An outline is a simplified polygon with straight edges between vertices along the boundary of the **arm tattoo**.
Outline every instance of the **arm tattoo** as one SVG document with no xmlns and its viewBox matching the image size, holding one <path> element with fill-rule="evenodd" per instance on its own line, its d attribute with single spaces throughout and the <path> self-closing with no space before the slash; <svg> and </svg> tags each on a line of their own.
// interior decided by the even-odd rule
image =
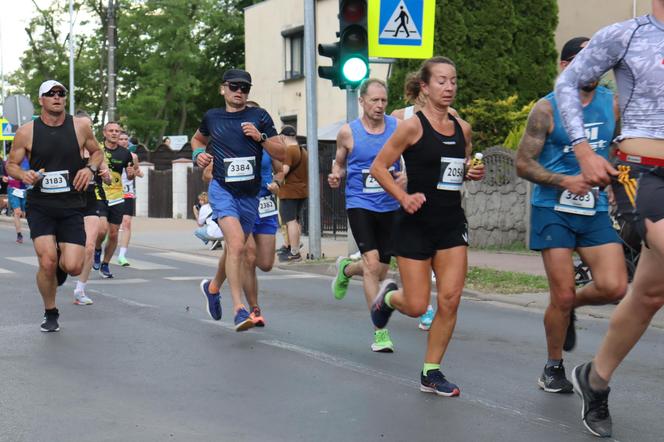
<svg viewBox="0 0 664 442">
<path fill-rule="evenodd" d="M 550 126 L 551 117 L 550 110 L 545 108 L 541 102 L 535 105 L 528 118 L 525 132 L 520 142 L 517 154 L 517 172 L 519 176 L 532 182 L 539 184 L 559 187 L 564 175 L 554 173 L 543 167 L 537 160 L 541 152 L 547 137 Z"/>
</svg>

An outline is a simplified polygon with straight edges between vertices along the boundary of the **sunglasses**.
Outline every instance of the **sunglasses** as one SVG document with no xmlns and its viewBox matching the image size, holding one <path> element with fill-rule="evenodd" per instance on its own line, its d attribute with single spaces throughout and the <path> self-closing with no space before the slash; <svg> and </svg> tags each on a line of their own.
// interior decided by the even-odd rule
<svg viewBox="0 0 664 442">
<path fill-rule="evenodd" d="M 227 87 L 231 90 L 229 91 L 235 92 L 239 90 L 244 94 L 248 94 L 249 93 L 251 89 L 251 85 L 244 83 L 228 82 Z"/>
<path fill-rule="evenodd" d="M 57 95 L 59 97 L 66 97 L 66 92 L 61 90 L 54 91 L 52 90 L 42 94 L 43 97 L 53 97 Z"/>
</svg>

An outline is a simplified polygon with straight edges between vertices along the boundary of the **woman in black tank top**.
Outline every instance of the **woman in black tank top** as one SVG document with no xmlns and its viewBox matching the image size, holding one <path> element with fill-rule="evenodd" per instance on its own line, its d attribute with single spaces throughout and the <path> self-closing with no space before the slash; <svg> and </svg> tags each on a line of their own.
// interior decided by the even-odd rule
<svg viewBox="0 0 664 442">
<path fill-rule="evenodd" d="M 432 271 L 436 275 L 438 310 L 430 328 L 424 367 L 420 375 L 421 390 L 445 396 L 457 396 L 460 391 L 456 385 L 446 380 L 440 369 L 440 364 L 452 335 L 467 270 L 468 229 L 461 203 L 461 192 L 464 179 L 478 180 L 483 178 L 484 166 L 469 167 L 469 159 L 472 149 L 470 124 L 450 115 L 448 110 L 456 94 L 456 69 L 452 61 L 444 57 L 435 57 L 424 62 L 412 81 L 417 81 L 427 102 L 417 116 L 401 123 L 376 158 L 371 168 L 371 173 L 385 190 L 401 203 L 394 230 L 393 245 L 404 289 L 399 290 L 394 281 L 386 280 L 381 286 L 372 307 L 372 319 L 376 327 L 384 328 L 394 308 L 413 318 L 425 313 L 430 299 Z M 409 182 L 406 190 L 399 187 L 388 172 L 388 166 L 403 155 Z"/>
</svg>

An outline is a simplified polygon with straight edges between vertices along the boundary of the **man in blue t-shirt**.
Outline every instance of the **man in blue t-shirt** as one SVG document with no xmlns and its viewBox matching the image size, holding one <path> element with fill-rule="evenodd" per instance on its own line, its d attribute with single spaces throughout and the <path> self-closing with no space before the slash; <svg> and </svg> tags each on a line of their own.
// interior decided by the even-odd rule
<svg viewBox="0 0 664 442">
<path fill-rule="evenodd" d="M 242 70 L 229 69 L 223 75 L 220 91 L 225 101 L 225 107 L 212 109 L 205 114 L 199 128 L 192 138 L 193 157 L 199 167 L 205 167 L 213 160 L 213 176 L 208 189 L 209 202 L 213 210 L 213 217 L 219 224 L 226 242 L 226 258 L 225 267 L 221 261 L 214 279 L 202 281 L 200 286 L 208 304 L 208 312 L 213 319 L 220 320 L 221 310 L 219 288 L 224 277 L 228 279 L 233 301 L 234 320 L 236 331 L 242 331 L 253 327 L 254 323 L 242 301 L 242 258 L 247 238 L 253 228 L 258 212 L 258 196 L 261 185 L 261 163 L 264 148 L 274 159 L 283 160 L 285 153 L 285 144 L 278 136 L 271 117 L 263 108 L 247 107 L 248 95 L 252 86 L 250 73 Z"/>
<path fill-rule="evenodd" d="M 530 248 L 541 252 L 550 287 L 550 302 L 544 316 L 548 358 L 538 384 L 545 392 L 560 393 L 571 393 L 574 389 L 565 376 L 561 352 L 573 350 L 576 341 L 574 308 L 582 306 L 606 304 L 620 299 L 627 290 L 627 277 L 622 246 L 608 214 L 608 196 L 606 192 L 590 185 L 583 177 L 570 140 L 562 124 L 558 105 L 553 92 L 538 101 L 529 115 L 525 133 L 520 143 L 517 155 L 517 171 L 519 176 L 535 183 L 532 195 Z M 607 159 L 619 116 L 613 93 L 596 82 L 579 91 L 584 108 L 585 129 L 594 151 Z M 591 269 L 593 281 L 576 291 L 573 254 L 575 250 Z M 560 66 L 564 70 L 589 41 L 584 37 L 577 37 L 567 42 L 562 49 Z"/>
</svg>

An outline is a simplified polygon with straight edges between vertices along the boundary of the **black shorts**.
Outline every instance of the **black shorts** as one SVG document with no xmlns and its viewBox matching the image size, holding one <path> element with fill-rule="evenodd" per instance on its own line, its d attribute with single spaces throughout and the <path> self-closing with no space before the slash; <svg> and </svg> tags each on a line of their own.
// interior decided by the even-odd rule
<svg viewBox="0 0 664 442">
<path fill-rule="evenodd" d="M 26 216 L 30 230 L 30 235 L 33 240 L 38 237 L 48 235 L 53 235 L 58 243 L 70 243 L 85 246 L 86 240 L 86 236 L 83 218 L 83 208 L 62 208 L 46 207 L 32 203 L 28 203 L 26 207 Z"/>
<path fill-rule="evenodd" d="M 133 217 L 135 216 L 136 205 L 135 204 L 135 198 L 125 198 L 124 201 L 124 215 L 127 215 Z"/>
<path fill-rule="evenodd" d="M 664 218 L 664 205 L 662 201 L 664 197 L 664 167 L 645 166 L 616 159 L 614 164 L 621 174 L 613 180 L 612 184 L 617 206 L 617 216 L 631 224 L 642 240 L 646 243 L 646 232 L 645 219 L 656 222 Z"/>
<path fill-rule="evenodd" d="M 98 212 L 98 200 L 96 199 L 96 195 L 94 191 L 90 192 L 86 192 L 86 205 L 83 210 L 83 217 L 94 216 L 99 216 L 97 212 Z"/>
<path fill-rule="evenodd" d="M 455 247 L 468 245 L 468 226 L 464 211 L 461 207 L 448 207 L 435 216 L 420 214 L 409 215 L 400 208 L 395 217 L 395 226 L 393 232 L 393 248 L 396 256 L 419 260 L 425 260 L 433 257 L 437 251 Z"/>
<path fill-rule="evenodd" d="M 398 211 L 378 212 L 360 208 L 349 208 L 347 212 L 350 227 L 354 238 L 361 253 L 365 253 L 373 250 L 377 250 L 380 257 L 380 262 L 388 264 L 393 255 L 392 248 L 392 235 L 395 216 Z"/>
<path fill-rule="evenodd" d="M 121 225 L 124 213 L 124 202 L 110 206 L 108 205 L 108 201 L 104 200 L 98 200 L 97 205 L 97 213 L 99 217 L 105 217 L 108 223 L 116 225 Z"/>
<path fill-rule="evenodd" d="M 302 213 L 307 199 L 279 199 L 279 212 L 282 224 L 285 224 L 291 221 L 295 220 L 302 221 Z"/>
</svg>

